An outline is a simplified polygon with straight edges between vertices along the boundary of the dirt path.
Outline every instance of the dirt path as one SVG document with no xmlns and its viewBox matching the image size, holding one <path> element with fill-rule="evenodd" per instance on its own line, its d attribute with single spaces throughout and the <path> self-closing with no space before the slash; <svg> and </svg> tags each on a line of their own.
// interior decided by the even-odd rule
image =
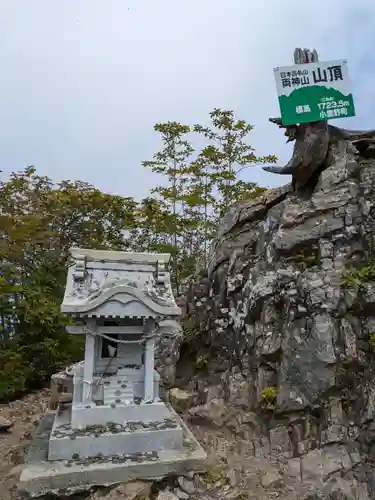
<svg viewBox="0 0 375 500">
<path fill-rule="evenodd" d="M 24 399 L 14 401 L 6 405 L 0 405 L 0 415 L 13 422 L 13 427 L 7 432 L 0 432 L 0 500 L 10 500 L 15 498 L 14 493 L 24 461 L 24 456 L 28 446 L 31 435 L 39 421 L 40 417 L 46 409 L 49 395 L 48 391 L 42 391 L 38 393 L 28 395 Z"/>
</svg>

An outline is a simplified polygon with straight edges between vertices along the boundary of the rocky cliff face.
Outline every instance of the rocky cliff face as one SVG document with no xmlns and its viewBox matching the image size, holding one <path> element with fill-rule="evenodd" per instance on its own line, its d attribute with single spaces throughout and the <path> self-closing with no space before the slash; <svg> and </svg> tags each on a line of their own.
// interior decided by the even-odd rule
<svg viewBox="0 0 375 500">
<path fill-rule="evenodd" d="M 288 478 L 301 485 L 308 485 L 309 498 L 375 499 L 374 461 L 375 457 L 375 382 L 373 374 L 374 349 L 370 341 L 375 329 L 375 284 L 365 280 L 358 288 L 349 271 L 352 267 L 361 266 L 373 258 L 375 221 L 375 160 L 361 158 L 349 140 L 340 140 L 331 145 L 329 167 L 320 172 L 308 188 L 294 192 L 287 186 L 267 192 L 263 197 L 245 202 L 226 216 L 216 241 L 207 275 L 189 291 L 187 313 L 190 334 L 209 355 L 203 364 L 204 372 L 190 384 L 199 390 L 206 403 L 191 408 L 190 414 L 229 428 L 248 445 L 255 457 L 263 457 L 284 482 Z M 291 491 L 277 494 L 289 496 Z"/>
</svg>

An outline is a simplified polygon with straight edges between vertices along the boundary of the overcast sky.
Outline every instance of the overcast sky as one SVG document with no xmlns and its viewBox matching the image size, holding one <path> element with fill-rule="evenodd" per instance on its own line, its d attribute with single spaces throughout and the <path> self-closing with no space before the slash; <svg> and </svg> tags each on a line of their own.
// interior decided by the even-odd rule
<svg viewBox="0 0 375 500">
<path fill-rule="evenodd" d="M 294 47 L 317 48 L 321 61 L 347 58 L 357 113 L 355 118 L 333 121 L 349 128 L 375 128 L 375 29 L 375 0 L 315 0 L 311 2 L 290 0 L 2 0 L 0 7 L 0 125 L 0 169 L 7 174 L 31 164 L 54 180 L 77 179 L 89 182 L 107 192 L 143 198 L 158 180 L 141 165 L 141 161 L 150 159 L 161 143 L 153 129 L 154 123 L 175 120 L 189 124 L 206 122 L 210 110 L 216 107 L 235 110 L 236 115 L 256 126 L 250 140 L 259 155 L 276 154 L 283 165 L 289 158 L 291 150 L 280 130 L 268 122 L 268 117 L 279 115 L 273 72 L 273 67 L 292 64 Z M 288 180 L 255 167 L 247 171 L 244 178 L 268 186 L 276 186 Z"/>
</svg>

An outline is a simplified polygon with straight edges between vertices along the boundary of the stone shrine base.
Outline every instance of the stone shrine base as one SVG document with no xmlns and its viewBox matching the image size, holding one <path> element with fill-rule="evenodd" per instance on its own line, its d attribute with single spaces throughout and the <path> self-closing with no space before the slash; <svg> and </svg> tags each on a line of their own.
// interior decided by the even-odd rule
<svg viewBox="0 0 375 500">
<path fill-rule="evenodd" d="M 153 421 L 146 423 L 142 421 L 129 421 L 121 425 L 113 422 L 106 425 L 96 425 L 80 430 L 71 428 L 71 413 L 68 409 L 55 415 L 52 431 L 50 436 L 48 457 L 48 461 L 79 459 L 102 456 L 119 456 L 124 454 L 133 455 L 137 453 L 151 453 L 166 450 L 182 449 L 183 443 L 183 429 L 175 419 L 175 414 L 170 413 L 169 409 L 163 404 L 168 418 L 158 421 Z M 149 405 L 150 410 L 154 405 Z"/>
<path fill-rule="evenodd" d="M 18 487 L 18 493 L 22 496 L 34 498 L 49 494 L 64 496 L 91 489 L 96 486 L 109 486 L 133 480 L 153 480 L 160 479 L 170 474 L 178 474 L 182 475 L 189 471 L 203 471 L 206 457 L 205 452 L 186 425 L 171 407 L 167 405 L 178 427 L 182 429 L 183 443 L 180 449 L 120 456 L 83 458 L 49 461 L 48 456 L 50 439 L 55 416 L 54 412 L 46 413 L 36 433 L 30 446 L 25 466 L 22 472 Z"/>
</svg>

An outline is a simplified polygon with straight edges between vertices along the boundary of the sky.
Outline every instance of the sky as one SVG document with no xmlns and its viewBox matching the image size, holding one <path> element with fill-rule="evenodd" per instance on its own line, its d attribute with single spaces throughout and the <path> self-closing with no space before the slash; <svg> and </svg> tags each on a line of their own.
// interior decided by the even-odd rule
<svg viewBox="0 0 375 500">
<path fill-rule="evenodd" d="M 311 2 L 291 0 L 4 0 L 0 6 L 0 167 L 2 178 L 29 165 L 34 165 L 39 173 L 51 177 L 54 182 L 68 179 L 87 181 L 105 192 L 142 198 L 161 180 L 140 164 L 144 160 L 149 160 L 160 147 L 160 137 L 152 129 L 157 122 L 176 121 L 188 124 L 207 123 L 209 112 L 215 108 L 232 109 L 238 118 L 244 119 L 255 127 L 248 138 L 258 155 L 275 154 L 283 166 L 291 156 L 291 145 L 287 145 L 282 131 L 267 121 L 269 117 L 279 116 L 273 67 L 293 64 L 294 47 L 316 48 L 321 62 L 347 58 L 357 117 L 334 121 L 336 125 L 358 129 L 375 128 L 375 8 L 372 0 L 315 0 Z M 255 166 L 243 172 L 243 179 L 271 187 L 287 183 L 289 178 L 268 173 Z"/>
</svg>

